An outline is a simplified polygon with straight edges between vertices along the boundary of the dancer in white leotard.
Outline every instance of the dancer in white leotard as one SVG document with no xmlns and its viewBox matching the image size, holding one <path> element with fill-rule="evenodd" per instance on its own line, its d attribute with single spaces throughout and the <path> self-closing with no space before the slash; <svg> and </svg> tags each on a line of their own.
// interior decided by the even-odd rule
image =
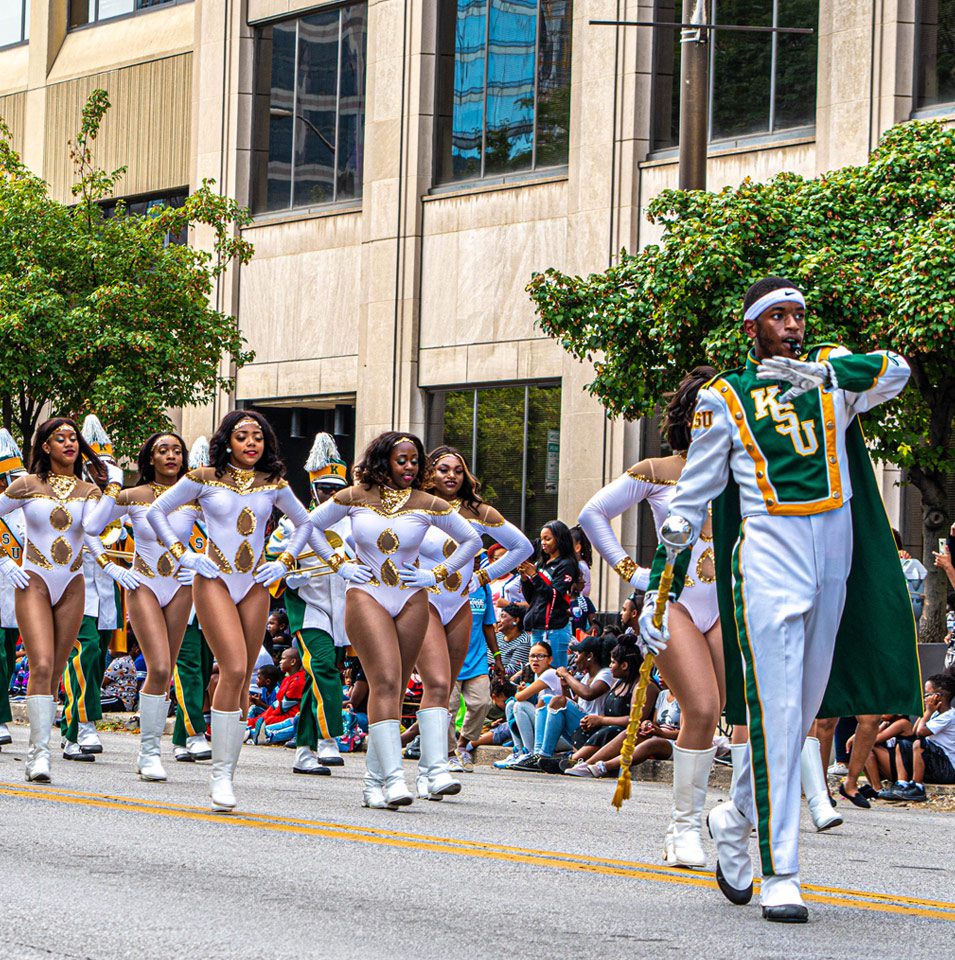
<svg viewBox="0 0 955 960">
<path fill-rule="evenodd" d="M 0 497 L 0 518 L 16 510 L 22 510 L 27 539 L 21 568 L 8 557 L 0 558 L 0 569 L 16 587 L 15 603 L 17 620 L 31 665 L 26 698 L 30 722 L 30 743 L 25 771 L 27 781 L 51 782 L 49 740 L 56 709 L 53 691 L 61 676 L 82 620 L 85 596 L 82 572 L 83 518 L 101 494 L 97 486 L 80 479 L 85 459 L 97 475 L 106 474 L 102 463 L 81 436 L 78 426 L 71 419 L 56 417 L 41 423 L 34 438 L 29 476 L 16 480 Z M 128 572 L 108 560 L 102 566 L 111 577 L 122 583 L 128 580 Z"/>
<path fill-rule="evenodd" d="M 362 804 L 377 808 L 394 808 L 412 803 L 402 770 L 399 716 L 402 696 L 421 649 L 430 613 L 425 589 L 441 585 L 459 571 L 467 570 L 481 545 L 480 537 L 446 501 L 421 491 L 429 476 L 422 441 L 411 435 L 387 432 L 374 439 L 353 471 L 357 483 L 313 510 L 310 516 L 315 531 L 310 542 L 323 560 L 349 581 L 346 597 L 346 633 L 358 653 L 369 683 L 368 712 L 370 726 Z M 417 567 L 422 541 L 430 528 L 437 527 L 456 543 L 454 550 L 435 567 Z M 326 540 L 323 532 L 346 517 L 350 517 L 359 563 L 344 561 Z"/>
<path fill-rule="evenodd" d="M 712 742 L 725 697 L 725 678 L 711 530 L 709 520 L 691 556 L 689 571 L 679 604 L 671 604 L 669 619 L 671 640 L 664 650 L 654 651 L 659 671 L 676 697 L 682 712 L 681 729 L 673 750 L 673 816 L 666 833 L 663 861 L 673 866 L 701 869 L 707 864 L 700 833 L 709 772 L 716 752 Z M 641 461 L 590 499 L 578 520 L 596 550 L 613 569 L 636 588 L 646 590 L 649 570 L 639 568 L 622 547 L 611 526 L 611 520 L 644 500 L 650 505 L 657 531 L 666 517 L 669 503 L 684 465 L 697 392 L 716 374 L 710 367 L 696 367 L 682 382 L 667 406 L 664 429 L 674 455 Z"/>
<path fill-rule="evenodd" d="M 472 576 L 468 570 L 453 575 L 429 592 L 430 612 L 429 624 L 417 663 L 423 686 L 422 702 L 417 715 L 421 749 L 416 787 L 419 799 L 437 799 L 460 792 L 460 783 L 450 775 L 448 764 L 449 701 L 468 651 L 472 620 L 469 598 L 473 581 L 482 586 L 517 567 L 533 553 L 533 546 L 524 534 L 481 498 L 479 481 L 471 473 L 462 454 L 452 447 L 440 446 L 428 456 L 434 477 L 428 490 L 447 500 L 477 534 L 493 536 L 506 550 L 495 561 Z M 422 562 L 433 567 L 443 562 L 457 547 L 457 543 L 437 527 L 432 527 L 425 535 L 420 551 Z"/>
<path fill-rule="evenodd" d="M 146 515 L 152 504 L 185 474 L 188 454 L 184 440 L 176 433 L 155 433 L 147 439 L 138 455 L 139 481 L 133 488 L 120 489 L 117 483 L 107 485 L 102 498 L 83 523 L 92 549 L 100 543 L 99 536 L 110 523 L 128 515 L 132 525 L 135 544 L 131 567 L 143 586 L 128 595 L 129 617 L 147 665 L 147 676 L 139 694 L 141 745 L 136 769 L 143 780 L 166 781 L 166 773 L 161 762 L 161 739 L 168 713 L 167 691 L 191 610 L 193 571 L 185 569 L 159 541 Z M 169 514 L 169 523 L 178 542 L 189 543 L 194 523 L 202 516 L 197 501 L 191 501 Z"/>
<path fill-rule="evenodd" d="M 274 432 L 264 417 L 253 411 L 232 411 L 225 416 L 210 441 L 211 466 L 189 472 L 151 505 L 147 515 L 160 540 L 185 569 L 194 570 L 193 599 L 202 630 L 219 666 L 219 678 L 212 704 L 212 768 L 210 791 L 214 810 L 231 811 L 236 805 L 232 781 L 245 732 L 242 714 L 247 711 L 249 684 L 264 633 L 270 600 L 266 587 L 292 566 L 310 532 L 307 512 L 283 478 L 285 473 Z M 189 551 L 171 522 L 176 510 L 196 502 L 202 510 L 209 538 L 205 554 Z M 278 560 L 264 563 L 265 531 L 274 507 L 281 508 L 297 528 L 287 550 Z"/>
</svg>

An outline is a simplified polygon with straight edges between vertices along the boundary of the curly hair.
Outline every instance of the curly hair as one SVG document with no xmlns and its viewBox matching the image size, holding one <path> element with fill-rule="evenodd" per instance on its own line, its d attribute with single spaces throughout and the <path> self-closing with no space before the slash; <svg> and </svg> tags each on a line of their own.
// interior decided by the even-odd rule
<svg viewBox="0 0 955 960">
<path fill-rule="evenodd" d="M 372 440 L 364 450 L 361 460 L 353 467 L 353 473 L 356 483 L 360 483 L 368 489 L 375 485 L 382 486 L 391 484 L 391 473 L 390 458 L 392 449 L 403 440 L 410 441 L 416 447 L 419 464 L 419 470 L 411 485 L 413 489 L 423 489 L 431 484 L 431 471 L 422 441 L 414 434 L 392 431 L 385 431 Z"/>
<path fill-rule="evenodd" d="M 428 465 L 432 475 L 429 491 L 443 497 L 443 492 L 434 487 L 434 472 L 438 461 L 447 456 L 454 456 L 460 461 L 464 473 L 461 487 L 457 497 L 472 510 L 477 511 L 478 507 L 485 502 L 480 495 L 481 482 L 472 474 L 465 458 L 459 450 L 449 445 L 440 445 L 428 454 Z"/>
<path fill-rule="evenodd" d="M 667 395 L 668 401 L 661 423 L 661 432 L 673 451 L 684 451 L 688 449 L 691 437 L 691 426 L 698 393 L 702 386 L 717 376 L 717 371 L 712 367 L 704 365 L 695 367 L 681 381 L 676 391 Z"/>
<path fill-rule="evenodd" d="M 267 474 L 269 481 L 283 478 L 286 474 L 286 466 L 280 458 L 278 440 L 272 427 L 265 417 L 253 410 L 235 410 L 226 414 L 222 419 L 216 431 L 209 441 L 209 451 L 210 463 L 215 469 L 215 476 L 220 479 L 225 472 L 231 455 L 230 438 L 237 424 L 243 420 L 251 419 L 257 423 L 262 431 L 265 445 L 263 453 L 253 469 Z"/>
<path fill-rule="evenodd" d="M 63 426 L 70 426 L 75 432 L 80 452 L 73 465 L 73 474 L 82 480 L 84 460 L 89 464 L 91 473 L 105 481 L 106 469 L 102 461 L 83 437 L 80 428 L 71 417 L 54 417 L 45 421 L 38 426 L 33 439 L 29 472 L 36 475 L 45 483 L 52 470 L 52 462 L 49 453 L 43 450 L 43 445 L 56 430 Z"/>
<path fill-rule="evenodd" d="M 138 454 L 137 462 L 139 474 L 137 484 L 150 483 L 155 482 L 155 467 L 152 461 L 153 450 L 159 439 L 166 436 L 171 436 L 180 444 L 182 452 L 182 459 L 177 477 L 180 478 L 187 472 L 189 452 L 183 438 L 173 431 L 161 431 L 153 434 L 146 440 Z"/>
</svg>

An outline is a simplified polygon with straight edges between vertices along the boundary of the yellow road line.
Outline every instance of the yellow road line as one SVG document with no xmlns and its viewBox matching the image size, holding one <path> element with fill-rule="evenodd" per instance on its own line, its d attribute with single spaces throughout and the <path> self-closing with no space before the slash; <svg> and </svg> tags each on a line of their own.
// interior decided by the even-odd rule
<svg viewBox="0 0 955 960">
<path fill-rule="evenodd" d="M 40 786 L 26 786 L 0 782 L 0 795 L 97 808 L 216 823 L 223 825 L 365 843 L 582 872 L 706 888 L 714 888 L 712 874 L 701 872 L 681 872 L 650 864 L 589 857 L 577 854 L 517 847 L 505 847 L 474 841 L 398 832 L 359 826 L 254 813 L 218 814 L 203 808 Z M 882 893 L 806 885 L 804 897 L 807 901 L 848 908 L 953 921 L 955 917 L 955 903 L 927 900 Z"/>
</svg>

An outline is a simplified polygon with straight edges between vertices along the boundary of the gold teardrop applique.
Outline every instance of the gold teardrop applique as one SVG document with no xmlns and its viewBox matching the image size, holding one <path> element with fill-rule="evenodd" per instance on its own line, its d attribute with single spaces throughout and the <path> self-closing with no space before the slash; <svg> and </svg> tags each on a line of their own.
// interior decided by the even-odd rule
<svg viewBox="0 0 955 960">
<path fill-rule="evenodd" d="M 215 543 L 210 540 L 208 543 L 208 554 L 222 572 L 230 574 L 234 571 L 222 552 Z"/>
<path fill-rule="evenodd" d="M 142 557 L 137 554 L 134 558 L 133 565 L 133 570 L 143 576 L 151 579 L 155 577 L 155 574 Z"/>
<path fill-rule="evenodd" d="M 162 554 L 157 562 L 157 571 L 161 577 L 171 577 L 175 571 L 175 562 L 170 553 L 167 551 Z"/>
<path fill-rule="evenodd" d="M 25 554 L 26 559 L 36 566 L 46 570 L 52 570 L 52 565 L 48 559 L 37 549 L 33 543 L 28 541 Z"/>
<path fill-rule="evenodd" d="M 51 526 L 56 530 L 63 531 L 70 529 L 73 521 L 70 513 L 63 505 L 59 505 L 54 508 L 49 517 Z"/>
<path fill-rule="evenodd" d="M 236 523 L 237 532 L 244 537 L 251 535 L 257 527 L 257 517 L 247 505 L 239 514 Z"/>
<path fill-rule="evenodd" d="M 397 551 L 400 545 L 398 538 L 391 528 L 386 528 L 379 536 L 377 540 L 377 546 L 382 553 L 387 555 L 392 554 Z"/>
<path fill-rule="evenodd" d="M 708 547 L 703 552 L 698 559 L 696 567 L 696 572 L 697 576 L 702 583 L 709 584 L 716 582 L 715 567 L 715 556 L 712 548 Z"/>
<path fill-rule="evenodd" d="M 70 572 L 74 573 L 80 570 L 83 564 L 83 552 L 84 551 L 80 550 L 77 555 L 70 567 Z"/>
<path fill-rule="evenodd" d="M 247 573 L 251 571 L 255 562 L 255 557 L 252 549 L 248 541 L 244 540 L 237 551 L 235 557 L 235 569 L 241 573 Z"/>
<path fill-rule="evenodd" d="M 69 564 L 73 557 L 73 552 L 69 542 L 62 537 L 58 537 L 51 545 L 51 556 L 54 563 L 61 566 Z"/>
<path fill-rule="evenodd" d="M 444 583 L 448 592 L 455 593 L 462 587 L 462 579 L 460 573 L 453 573 L 447 577 Z"/>
<path fill-rule="evenodd" d="M 381 579 L 384 584 L 393 587 L 397 587 L 402 583 L 396 567 L 392 560 L 388 559 L 381 567 Z"/>
<path fill-rule="evenodd" d="M 445 542 L 442 549 L 443 555 L 446 560 L 454 553 L 458 546 L 455 540 L 449 538 Z"/>
</svg>

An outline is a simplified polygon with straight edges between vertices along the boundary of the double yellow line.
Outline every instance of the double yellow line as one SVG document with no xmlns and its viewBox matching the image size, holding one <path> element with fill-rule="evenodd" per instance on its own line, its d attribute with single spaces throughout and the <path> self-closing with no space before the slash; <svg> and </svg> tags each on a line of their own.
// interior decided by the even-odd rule
<svg viewBox="0 0 955 960">
<path fill-rule="evenodd" d="M 310 836 L 534 866 L 710 889 L 716 889 L 713 873 L 677 871 L 654 864 L 419 834 L 325 821 L 287 817 L 277 814 L 238 813 L 218 815 L 205 808 L 57 788 L 0 782 L 0 796 L 182 819 L 212 822 L 224 826 Z M 860 890 L 804 884 L 803 893 L 805 901 L 846 908 L 951 921 L 955 921 L 955 903 Z"/>
</svg>

